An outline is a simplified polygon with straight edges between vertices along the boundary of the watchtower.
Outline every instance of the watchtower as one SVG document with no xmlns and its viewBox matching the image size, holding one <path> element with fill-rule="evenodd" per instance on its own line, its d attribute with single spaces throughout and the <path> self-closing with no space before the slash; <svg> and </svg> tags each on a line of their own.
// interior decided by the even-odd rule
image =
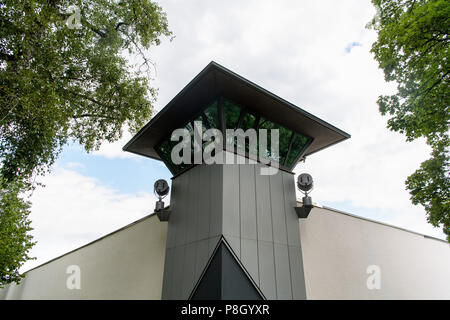
<svg viewBox="0 0 450 320">
<path fill-rule="evenodd" d="M 144 127 L 125 145 L 124 150 L 162 161 L 173 174 L 162 295 L 162 299 L 305 299 L 306 295 L 301 248 L 298 217 L 295 210 L 296 198 L 293 169 L 302 158 L 349 138 L 348 134 L 212 61 Z M 173 130 L 183 128 L 192 138 L 199 134 L 195 124 L 201 122 L 200 135 L 212 127 L 223 133 L 223 154 L 226 159 L 234 158 L 234 162 L 216 163 L 212 164 L 178 163 L 173 158 L 172 150 L 180 142 L 171 140 Z M 252 148 L 247 140 L 240 144 L 226 135 L 226 129 L 261 130 L 278 130 L 278 152 L 274 153 L 270 146 L 274 143 L 269 133 L 267 146 Z M 196 151 L 204 151 L 208 144 L 202 140 L 201 144 L 192 145 L 190 159 Z M 272 167 L 278 169 L 270 174 L 262 174 L 263 169 Z M 269 163 L 260 159 L 270 159 Z"/>
</svg>

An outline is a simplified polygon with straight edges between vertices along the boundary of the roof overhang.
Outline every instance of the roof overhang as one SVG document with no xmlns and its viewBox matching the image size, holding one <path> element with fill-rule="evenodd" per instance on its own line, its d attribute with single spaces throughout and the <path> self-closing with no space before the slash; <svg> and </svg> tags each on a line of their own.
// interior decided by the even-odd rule
<svg viewBox="0 0 450 320">
<path fill-rule="evenodd" d="M 156 159 L 161 160 L 154 148 L 160 142 L 172 133 L 175 129 L 183 127 L 186 122 L 197 114 L 208 104 L 218 97 L 224 97 L 240 104 L 279 124 L 297 132 L 313 138 L 312 142 L 303 155 L 307 156 L 349 138 L 350 135 L 287 101 L 266 90 L 222 66 L 212 61 L 187 85 L 124 146 L 123 150 Z"/>
</svg>

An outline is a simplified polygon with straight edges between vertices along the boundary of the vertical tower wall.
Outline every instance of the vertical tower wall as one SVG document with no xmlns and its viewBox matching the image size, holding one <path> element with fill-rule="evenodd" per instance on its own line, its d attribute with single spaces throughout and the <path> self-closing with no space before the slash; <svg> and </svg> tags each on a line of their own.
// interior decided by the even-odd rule
<svg viewBox="0 0 450 320">
<path fill-rule="evenodd" d="M 268 299 L 306 299 L 298 219 L 295 212 L 296 201 L 294 175 L 283 171 L 271 176 L 260 175 L 261 164 L 249 164 L 217 165 L 199 165 L 172 179 L 171 214 L 168 226 L 167 246 L 162 295 L 163 299 L 187 299 L 199 280 L 215 247 L 223 235 L 245 270 L 259 290 Z"/>
</svg>

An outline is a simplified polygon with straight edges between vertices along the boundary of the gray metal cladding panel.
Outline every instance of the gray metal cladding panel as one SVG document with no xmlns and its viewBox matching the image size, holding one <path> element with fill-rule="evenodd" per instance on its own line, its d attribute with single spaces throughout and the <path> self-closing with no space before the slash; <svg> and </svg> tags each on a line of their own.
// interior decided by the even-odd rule
<svg viewBox="0 0 450 320">
<path fill-rule="evenodd" d="M 259 267 L 258 254 L 257 241 L 249 239 L 241 238 L 241 253 L 240 260 L 243 265 L 246 269 L 255 283 L 259 283 Z"/>
<path fill-rule="evenodd" d="M 210 257 L 209 248 L 209 241 L 207 238 L 206 240 L 202 240 L 197 242 L 196 258 L 194 282 L 197 282 L 206 266 L 208 261 Z"/>
<path fill-rule="evenodd" d="M 289 257 L 291 274 L 292 290 L 294 300 L 301 300 L 306 299 L 306 291 L 303 266 L 301 251 L 301 248 L 297 246 L 289 246 Z"/>
<path fill-rule="evenodd" d="M 239 165 L 223 165 L 223 212 L 223 231 L 222 229 L 223 234 L 232 235 L 230 236 L 240 237 L 240 210 L 239 205 L 240 201 L 239 174 Z"/>
<path fill-rule="evenodd" d="M 199 169 L 205 169 L 197 166 L 186 172 L 190 175 L 189 179 L 190 183 L 188 190 L 188 201 L 186 205 L 187 211 L 185 217 L 187 219 L 186 224 L 186 238 L 184 243 L 188 243 L 192 242 L 196 240 L 198 236 L 197 230 L 198 222 L 198 211 L 199 197 L 201 194 L 200 190 L 199 177 Z"/>
<path fill-rule="evenodd" d="M 247 239 L 257 239 L 257 226 L 256 205 L 255 182 L 255 165 L 240 165 L 239 170 L 240 209 L 241 237 Z"/>
<path fill-rule="evenodd" d="M 208 165 L 203 165 L 199 167 L 198 178 L 198 201 L 197 230 L 197 240 L 204 239 L 208 239 L 210 230 L 211 208 L 211 201 L 212 197 L 211 182 L 211 174 L 212 168 Z M 215 209 L 216 211 L 219 209 Z"/>
<path fill-rule="evenodd" d="M 172 295 L 172 286 L 174 263 L 174 253 L 175 249 L 173 248 L 167 248 L 166 251 L 164 270 L 163 280 L 162 293 L 162 299 L 170 299 Z"/>
<path fill-rule="evenodd" d="M 259 174 L 262 165 L 255 165 L 255 186 L 256 196 L 257 230 L 257 239 L 265 241 L 273 241 L 272 216 L 271 210 L 270 195 L 269 176 L 264 176 Z"/>
<path fill-rule="evenodd" d="M 286 219 L 287 237 L 288 245 L 295 246 L 300 246 L 300 240 L 299 225 L 298 216 L 296 215 L 294 207 L 297 205 L 296 201 L 295 186 L 294 175 L 290 174 L 291 173 L 282 172 L 283 185 L 284 199 L 284 204 Z"/>
<path fill-rule="evenodd" d="M 182 175 L 175 178 L 180 180 L 179 188 L 180 188 L 179 196 L 177 200 L 177 205 L 176 210 L 171 212 L 171 217 L 169 220 L 169 226 L 172 222 L 175 226 L 175 246 L 179 246 L 185 244 L 186 239 L 186 235 L 188 227 L 188 222 L 190 215 L 191 202 L 190 198 L 192 192 L 191 183 L 191 174 L 192 170 L 189 170 Z"/>
<path fill-rule="evenodd" d="M 208 255 L 210 258 L 216 248 L 221 238 L 221 236 L 216 236 L 218 237 L 209 238 L 208 241 Z"/>
<path fill-rule="evenodd" d="M 195 284 L 196 264 L 196 256 L 197 242 L 193 243 L 190 243 L 186 245 L 185 253 L 184 257 L 183 272 L 181 296 L 182 299 L 188 299 L 189 296 Z"/>
<path fill-rule="evenodd" d="M 164 274 L 163 287 L 163 299 L 187 299 L 201 275 L 207 264 L 220 238 L 216 236 L 215 238 L 207 239 L 168 249 L 167 257 Z"/>
<path fill-rule="evenodd" d="M 183 295 L 183 278 L 185 277 L 184 266 L 184 261 L 186 250 L 186 246 L 178 246 L 174 248 L 173 270 L 172 275 L 172 280 L 170 292 L 171 292 L 170 299 L 186 299 Z"/>
<path fill-rule="evenodd" d="M 238 258 L 241 258 L 241 238 L 239 237 L 235 237 L 224 234 L 224 236 L 231 248 L 235 254 Z"/>
<path fill-rule="evenodd" d="M 259 280 L 259 287 L 267 299 L 271 300 L 277 298 L 276 285 L 275 266 L 274 251 L 274 247 L 273 242 L 258 241 L 258 246 Z"/>
<path fill-rule="evenodd" d="M 210 184 L 210 194 L 209 211 L 210 215 L 209 226 L 209 237 L 219 236 L 222 235 L 223 217 L 223 165 L 208 165 L 210 174 L 209 180 Z"/>
<path fill-rule="evenodd" d="M 292 298 L 291 278 L 290 273 L 290 266 L 288 249 L 289 248 L 285 245 L 274 243 L 275 267 L 276 272 L 277 292 L 277 299 L 282 300 L 291 300 Z"/>
<path fill-rule="evenodd" d="M 261 164 L 247 165 L 198 165 L 174 179 L 173 186 L 177 191 L 173 190 L 173 205 L 168 234 L 168 249 L 164 278 L 163 297 L 173 299 L 186 299 L 196 284 L 220 239 L 223 234 L 234 254 L 264 295 L 270 299 L 305 299 L 305 292 L 298 219 L 293 208 L 296 204 L 294 176 L 283 171 L 271 176 L 260 176 Z"/>
<path fill-rule="evenodd" d="M 275 243 L 283 244 L 287 244 L 286 218 L 285 213 L 285 208 L 284 189 L 282 175 L 281 171 L 276 174 L 269 177 L 270 189 L 271 208 L 273 228 L 273 238 Z"/>
<path fill-rule="evenodd" d="M 177 226 L 177 220 L 179 220 L 179 214 L 176 212 L 182 212 L 182 204 L 181 206 L 182 198 L 181 200 L 182 194 L 182 189 L 183 181 L 180 177 L 172 180 L 171 196 L 170 203 L 170 208 L 172 213 L 168 225 L 167 239 L 166 246 L 169 248 L 174 247 L 176 242 Z"/>
<path fill-rule="evenodd" d="M 210 263 L 205 271 L 203 276 L 191 296 L 191 300 L 220 300 L 222 296 L 222 259 L 221 248 L 219 247 L 212 258 Z"/>
</svg>

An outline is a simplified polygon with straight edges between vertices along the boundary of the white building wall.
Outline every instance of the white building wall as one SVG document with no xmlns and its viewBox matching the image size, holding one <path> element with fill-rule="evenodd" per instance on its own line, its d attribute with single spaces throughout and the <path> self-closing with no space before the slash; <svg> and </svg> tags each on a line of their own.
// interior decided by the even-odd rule
<svg viewBox="0 0 450 320">
<path fill-rule="evenodd" d="M 307 299 L 450 299 L 450 245 L 446 242 L 401 229 L 328 209 L 314 208 L 307 219 L 300 219 L 300 231 L 306 283 Z M 367 280 L 372 275 L 367 273 L 367 268 L 372 265 L 378 266 L 380 270 L 380 289 L 369 290 L 367 286 Z"/>
<path fill-rule="evenodd" d="M 159 221 L 155 214 L 136 222 L 94 242 L 71 252 L 29 271 L 19 285 L 12 284 L 0 290 L 0 299 L 161 299 L 162 279 L 164 265 L 167 228 L 167 223 Z M 67 267 L 75 264 L 80 267 L 81 289 L 67 289 L 66 282 L 70 275 L 66 273 Z"/>
</svg>

